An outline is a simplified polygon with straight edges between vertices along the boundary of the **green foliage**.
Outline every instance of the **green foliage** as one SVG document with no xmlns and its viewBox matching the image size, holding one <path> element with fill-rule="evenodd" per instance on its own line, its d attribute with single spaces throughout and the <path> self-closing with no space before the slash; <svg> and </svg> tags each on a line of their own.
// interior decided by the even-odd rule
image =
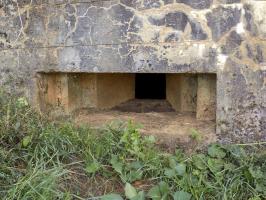
<svg viewBox="0 0 266 200">
<path fill-rule="evenodd" d="M 212 144 L 208 149 L 208 152 L 209 156 L 216 158 L 224 158 L 226 155 L 225 149 L 223 149 L 220 145 L 216 144 Z"/>
<path fill-rule="evenodd" d="M 137 190 L 131 185 L 132 184 L 126 183 L 125 188 L 125 196 L 129 199 L 131 199 L 137 196 L 138 192 L 137 194 Z"/>
<path fill-rule="evenodd" d="M 112 123 L 103 129 L 93 130 L 86 126 L 76 126 L 71 122 L 54 122 L 34 111 L 25 98 L 14 98 L 2 91 L 0 95 L 0 198 L 9 200 L 22 199 L 87 199 L 97 194 L 81 195 L 76 189 L 74 175 L 83 172 L 87 179 L 94 181 L 99 176 L 107 182 L 114 178 L 124 185 L 124 194 L 114 194 L 115 191 L 95 199 L 112 200 L 128 199 L 133 200 L 156 199 L 193 200 L 213 199 L 240 200 L 258 200 L 266 198 L 266 153 L 254 145 L 248 146 L 234 145 L 224 146 L 217 144 L 210 145 L 206 153 L 202 152 L 188 156 L 178 149 L 172 154 L 164 152 L 156 147 L 154 136 L 142 136 L 138 130 L 138 126 L 131 122 L 127 124 L 119 123 Z M 144 189 L 136 187 L 134 183 L 139 182 L 148 182 L 149 188 Z M 198 132 L 194 131 L 191 137 L 198 141 L 200 137 Z M 78 172 L 72 171 L 78 167 Z"/>
<path fill-rule="evenodd" d="M 160 182 L 159 184 L 155 186 L 150 189 L 147 195 L 153 200 L 167 200 L 169 196 L 169 187 L 167 183 L 165 182 Z"/>
<path fill-rule="evenodd" d="M 123 200 L 123 198 L 118 194 L 107 194 L 109 195 L 105 195 L 101 197 L 101 200 Z"/>
<path fill-rule="evenodd" d="M 194 140 L 198 142 L 202 141 L 202 135 L 199 131 L 195 129 L 191 129 L 190 137 Z"/>
<path fill-rule="evenodd" d="M 56 198 L 63 199 L 67 196 L 67 194 L 60 191 L 58 187 L 58 184 L 63 177 L 67 174 L 67 171 L 59 167 L 55 167 L 50 169 L 42 169 L 42 166 L 36 166 L 34 169 L 28 170 L 26 174 L 17 181 L 7 192 L 6 200 L 7 199 L 22 199 L 20 200 L 27 199 L 49 199 L 51 200 Z"/>
<path fill-rule="evenodd" d="M 190 200 L 192 195 L 186 192 L 182 191 L 179 191 L 175 192 L 173 196 L 174 200 Z"/>
</svg>

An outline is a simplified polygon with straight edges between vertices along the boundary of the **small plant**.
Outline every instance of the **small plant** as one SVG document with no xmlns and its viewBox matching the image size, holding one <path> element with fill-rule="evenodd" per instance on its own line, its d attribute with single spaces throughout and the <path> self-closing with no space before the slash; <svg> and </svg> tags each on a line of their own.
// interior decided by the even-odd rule
<svg viewBox="0 0 266 200">
<path fill-rule="evenodd" d="M 233 145 L 225 145 L 211 144 L 206 151 L 188 156 L 179 149 L 171 154 L 157 148 L 155 144 L 155 138 L 151 136 L 141 136 L 137 126 L 132 122 L 126 123 L 112 123 L 104 129 L 93 130 L 86 126 L 77 126 L 71 122 L 54 122 L 34 111 L 29 105 L 26 99 L 11 97 L 3 91 L 0 91 L 0 193 L 1 199 L 13 200 L 18 199 L 49 199 L 86 199 L 90 198 L 108 200 L 118 200 L 122 199 L 137 200 L 149 199 L 156 200 L 199 200 L 203 199 L 210 200 L 222 199 L 231 200 L 259 200 L 266 199 L 266 157 L 265 146 L 259 144 Z M 192 129 L 191 138 L 198 142 L 202 139 L 198 131 Z M 102 185 L 108 183 L 109 189 L 98 190 Z M 124 192 L 117 190 L 116 186 L 124 185 Z M 94 186 L 96 191 L 85 192 Z M 83 187 L 89 182 L 89 186 Z"/>
<path fill-rule="evenodd" d="M 198 131 L 195 129 L 191 129 L 191 131 L 190 135 L 191 139 L 195 140 L 197 142 L 201 142 L 202 140 L 202 134 Z"/>
</svg>

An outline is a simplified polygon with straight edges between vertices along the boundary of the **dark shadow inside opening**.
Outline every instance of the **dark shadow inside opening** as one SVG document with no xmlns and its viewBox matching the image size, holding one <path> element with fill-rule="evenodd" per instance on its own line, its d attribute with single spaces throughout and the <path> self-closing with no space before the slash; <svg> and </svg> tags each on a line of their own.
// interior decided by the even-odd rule
<svg viewBox="0 0 266 200">
<path fill-rule="evenodd" d="M 166 75 L 164 74 L 136 74 L 135 87 L 135 98 L 138 99 L 166 99 Z"/>
</svg>

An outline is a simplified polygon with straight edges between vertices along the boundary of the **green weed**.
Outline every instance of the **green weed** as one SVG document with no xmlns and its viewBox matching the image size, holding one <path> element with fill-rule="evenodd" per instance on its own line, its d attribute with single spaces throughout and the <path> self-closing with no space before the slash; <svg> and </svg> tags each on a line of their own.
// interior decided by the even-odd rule
<svg viewBox="0 0 266 200">
<path fill-rule="evenodd" d="M 232 145 L 224 146 L 217 144 L 210 145 L 207 151 L 188 156 L 179 149 L 171 154 L 158 149 L 156 145 L 156 139 L 151 136 L 141 136 L 137 125 L 130 121 L 126 124 L 118 122 L 111 123 L 103 129 L 93 130 L 86 126 L 76 126 L 71 122 L 54 122 L 38 113 L 31 108 L 25 98 L 15 98 L 1 90 L 0 95 L 0 199 L 15 199 L 86 199 L 90 198 L 108 200 L 117 200 L 121 199 L 140 200 L 144 199 L 161 200 L 167 199 L 182 200 L 194 199 L 199 200 L 207 199 L 242 200 L 258 200 L 266 198 L 266 158 L 265 147 L 257 144 L 245 145 Z M 101 186 L 100 179 L 107 183 L 114 179 L 121 184 L 125 185 L 124 192 L 113 190 L 115 186 L 111 189 L 98 191 L 97 188 Z M 200 133 L 194 130 L 190 136 L 197 141 L 201 140 Z M 94 183 L 89 186 L 95 188 L 92 193 L 88 192 L 90 188 L 81 187 L 88 183 Z M 82 192 L 74 188 L 82 188 Z"/>
</svg>

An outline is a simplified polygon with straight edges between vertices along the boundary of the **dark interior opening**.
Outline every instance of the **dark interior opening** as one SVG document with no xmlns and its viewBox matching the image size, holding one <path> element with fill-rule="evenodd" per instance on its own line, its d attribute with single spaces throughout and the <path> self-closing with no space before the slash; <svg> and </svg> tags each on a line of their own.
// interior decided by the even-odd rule
<svg viewBox="0 0 266 200">
<path fill-rule="evenodd" d="M 164 74 L 136 74 L 135 87 L 135 98 L 138 99 L 166 99 L 166 75 Z"/>
</svg>

